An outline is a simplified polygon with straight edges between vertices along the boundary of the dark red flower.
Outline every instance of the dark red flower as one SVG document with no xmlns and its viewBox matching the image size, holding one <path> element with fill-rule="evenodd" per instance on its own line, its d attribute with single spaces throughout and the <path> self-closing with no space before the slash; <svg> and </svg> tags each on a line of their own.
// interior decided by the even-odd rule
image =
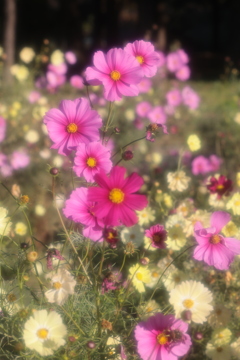
<svg viewBox="0 0 240 360">
<path fill-rule="evenodd" d="M 225 175 L 220 175 L 218 179 L 216 177 L 212 176 L 209 181 L 211 182 L 208 184 L 207 185 L 207 189 L 213 194 L 217 194 L 219 199 L 220 198 L 224 195 L 226 196 L 229 195 L 229 194 L 232 189 L 232 181 L 224 176 Z"/>
</svg>

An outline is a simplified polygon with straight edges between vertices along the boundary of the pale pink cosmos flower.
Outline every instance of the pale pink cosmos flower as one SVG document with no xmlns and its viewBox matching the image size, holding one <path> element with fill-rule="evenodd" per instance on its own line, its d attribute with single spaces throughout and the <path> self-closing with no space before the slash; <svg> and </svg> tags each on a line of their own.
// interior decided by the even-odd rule
<svg viewBox="0 0 240 360">
<path fill-rule="evenodd" d="M 195 234 L 194 236 L 198 244 L 194 251 L 193 258 L 199 261 L 203 261 L 209 265 L 214 267 L 220 270 L 228 270 L 230 265 L 233 261 L 235 255 L 240 255 L 240 240 L 233 238 L 224 237 L 220 233 L 223 227 L 229 222 L 231 218 L 230 214 L 223 211 L 217 211 L 212 214 L 210 220 L 210 228 L 204 229 L 201 223 L 199 222 L 196 223 L 194 228 Z"/>
<path fill-rule="evenodd" d="M 135 96 L 139 94 L 139 91 L 137 85 L 143 77 L 143 71 L 138 62 L 133 56 L 120 49 L 115 48 L 110 50 L 105 54 L 101 51 L 96 52 L 93 59 L 94 67 L 88 67 L 86 70 L 86 79 L 90 84 L 95 85 L 103 84 L 104 88 L 104 97 L 109 101 L 120 100 L 124 96 Z"/>
<path fill-rule="evenodd" d="M 186 52 L 182 49 L 178 49 L 176 52 L 180 58 L 183 64 L 187 64 L 189 62 L 189 58 Z"/>
<path fill-rule="evenodd" d="M 8 177 L 12 175 L 13 173 L 13 169 L 11 165 L 9 163 L 8 159 L 6 155 L 2 153 L 0 153 L 0 174 L 4 177 Z"/>
<path fill-rule="evenodd" d="M 88 182 L 94 182 L 94 176 L 102 169 L 106 174 L 110 171 L 112 167 L 112 163 L 110 159 L 111 154 L 109 150 L 99 142 L 92 142 L 88 144 L 79 144 L 77 148 L 76 153 L 74 160 L 74 165 L 73 169 L 79 177 L 83 176 Z"/>
<path fill-rule="evenodd" d="M 177 360 L 188 352 L 192 343 L 190 336 L 186 333 L 188 329 L 188 324 L 181 320 L 176 318 L 172 315 L 164 315 L 161 313 L 157 313 L 156 315 L 152 316 L 145 321 L 138 324 L 135 329 L 135 338 L 137 341 L 137 350 L 142 360 Z"/>
<path fill-rule="evenodd" d="M 139 90 L 139 93 L 146 93 L 151 89 L 152 85 L 152 83 L 150 79 L 148 78 L 143 78 L 139 83 L 137 86 Z"/>
<path fill-rule="evenodd" d="M 67 65 L 64 63 L 57 65 L 49 64 L 48 67 L 48 71 L 52 72 L 59 75 L 65 75 L 67 72 Z"/>
<path fill-rule="evenodd" d="M 145 235 L 146 237 L 151 239 L 151 246 L 152 246 L 156 248 L 166 248 L 165 239 L 166 241 L 167 236 L 167 232 L 162 225 L 158 224 L 155 225 L 146 230 L 145 231 Z"/>
<path fill-rule="evenodd" d="M 159 106 L 155 106 L 157 107 L 153 107 L 153 108 L 147 115 L 147 116 L 150 120 L 152 123 L 165 124 L 166 122 L 166 115 L 164 111 L 163 107 Z"/>
<path fill-rule="evenodd" d="M 159 51 L 156 51 L 159 57 L 158 65 L 157 65 L 159 68 L 163 66 L 164 66 L 164 65 L 166 62 L 166 58 L 163 52 Z"/>
<path fill-rule="evenodd" d="M 76 63 L 77 62 L 77 58 L 75 54 L 71 51 L 67 51 L 65 54 L 65 58 L 67 62 L 68 63 L 72 65 Z"/>
<path fill-rule="evenodd" d="M 181 59 L 179 55 L 175 52 L 168 54 L 167 57 L 166 61 L 167 63 L 167 69 L 172 72 L 175 72 L 181 68 L 183 64 Z"/>
<path fill-rule="evenodd" d="M 50 138 L 54 143 L 51 148 L 58 149 L 58 152 L 63 155 L 68 155 L 71 151 L 76 149 L 79 143 L 84 143 L 86 144 L 93 141 L 97 141 L 100 139 L 99 130 L 102 124 L 102 120 L 96 111 L 91 109 L 88 99 L 80 98 L 73 101 L 69 100 L 63 100 L 60 104 L 59 109 L 54 108 L 47 112 L 44 118 L 44 123 L 46 124 Z"/>
<path fill-rule="evenodd" d="M 62 85 L 66 82 L 66 77 L 64 75 L 55 73 L 51 71 L 48 71 L 46 74 L 47 84 L 47 88 L 56 88 Z"/>
<path fill-rule="evenodd" d="M 5 138 L 6 134 L 6 130 L 7 126 L 6 121 L 4 118 L 0 117 L 0 144 Z"/>
<path fill-rule="evenodd" d="M 71 194 L 70 197 L 66 202 L 63 211 L 64 215 L 68 218 L 75 222 L 80 223 L 84 225 L 83 234 L 85 237 L 89 238 L 94 241 L 102 241 L 102 232 L 104 224 L 96 218 L 95 213 L 95 202 L 88 201 L 88 189 L 83 187 L 75 189 Z"/>
<path fill-rule="evenodd" d="M 182 95 L 183 103 L 189 107 L 189 108 L 194 110 L 198 108 L 200 101 L 200 99 L 198 95 L 193 89 L 188 86 L 187 86 L 182 89 Z"/>
<path fill-rule="evenodd" d="M 71 85 L 76 88 L 78 89 L 82 89 L 84 88 L 83 79 L 81 76 L 77 75 L 73 75 L 70 79 L 70 81 L 69 79 Z"/>
<path fill-rule="evenodd" d="M 209 158 L 210 168 L 212 169 L 209 171 L 215 172 L 219 170 L 220 166 L 222 163 L 222 158 L 221 160 L 218 156 L 214 155 L 211 155 Z"/>
<path fill-rule="evenodd" d="M 143 179 L 136 173 L 132 173 L 129 177 L 125 178 L 126 169 L 124 167 L 116 166 L 112 168 L 109 178 L 104 172 L 101 172 L 95 176 L 95 180 L 99 187 L 90 187 L 88 190 L 88 197 L 89 201 L 96 201 L 94 212 L 97 218 L 102 220 L 106 226 L 119 226 L 120 224 L 128 226 L 133 226 L 138 222 L 138 218 L 134 210 L 141 210 L 147 206 L 148 202 L 145 195 L 134 194 L 139 190 L 143 184 Z"/>
<path fill-rule="evenodd" d="M 185 81 L 189 79 L 190 77 L 190 68 L 186 65 L 185 65 L 180 68 L 180 69 L 176 71 L 175 75 L 178 80 Z"/>
<path fill-rule="evenodd" d="M 28 101 L 31 103 L 35 103 L 40 99 L 41 95 L 38 91 L 31 91 L 28 96 Z"/>
<path fill-rule="evenodd" d="M 149 102 L 145 101 L 138 103 L 136 107 L 136 112 L 138 116 L 142 117 L 146 117 L 148 113 L 152 108 L 152 106 Z"/>
<path fill-rule="evenodd" d="M 11 154 L 10 159 L 10 163 L 13 169 L 16 170 L 27 167 L 28 166 L 30 162 L 30 158 L 28 154 L 23 150 L 18 150 L 20 151 L 15 151 Z"/>
<path fill-rule="evenodd" d="M 195 175 L 205 174 L 209 172 L 211 172 L 211 166 L 209 160 L 205 157 L 201 155 L 200 155 L 193 160 L 191 165 L 192 169 L 192 173 Z"/>
<path fill-rule="evenodd" d="M 136 58 L 140 65 L 143 70 L 144 76 L 148 77 L 152 77 L 156 74 L 158 65 L 160 59 L 158 54 L 155 50 L 153 45 L 149 42 L 148 42 L 141 40 L 136 40 L 136 41 L 132 43 L 128 43 L 124 48 L 124 52 L 125 51 Z"/>
<path fill-rule="evenodd" d="M 174 90 L 170 90 L 166 95 L 166 97 L 168 105 L 172 106 L 176 106 L 180 105 L 180 104 L 182 100 L 181 92 L 177 89 L 172 89 Z"/>
</svg>

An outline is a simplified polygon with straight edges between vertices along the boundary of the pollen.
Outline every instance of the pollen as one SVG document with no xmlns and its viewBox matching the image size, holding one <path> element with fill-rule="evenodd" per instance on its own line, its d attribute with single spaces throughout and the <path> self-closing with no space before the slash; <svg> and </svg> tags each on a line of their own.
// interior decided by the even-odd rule
<svg viewBox="0 0 240 360">
<path fill-rule="evenodd" d="M 188 309 L 192 308 L 194 304 L 194 301 L 190 299 L 187 299 L 183 301 L 183 306 Z"/>
<path fill-rule="evenodd" d="M 160 275 L 156 272 L 154 272 L 150 275 L 152 275 L 152 277 L 156 278 Z"/>
<path fill-rule="evenodd" d="M 111 190 L 109 194 L 109 199 L 114 203 L 118 204 L 123 202 L 124 200 L 125 195 L 121 189 L 115 188 Z"/>
<path fill-rule="evenodd" d="M 138 55 L 137 57 L 136 55 L 136 58 L 139 63 L 139 64 L 143 64 L 144 63 L 144 59 L 143 56 Z"/>
<path fill-rule="evenodd" d="M 221 242 L 221 236 L 217 235 L 213 235 L 212 237 L 211 235 L 210 242 L 210 243 L 215 244 L 219 244 L 217 243 Z"/>
<path fill-rule="evenodd" d="M 115 81 L 118 81 L 121 77 L 121 75 L 119 71 L 115 70 L 113 70 L 110 74 L 111 79 Z"/>
<path fill-rule="evenodd" d="M 54 282 L 53 284 L 53 288 L 57 290 L 60 290 L 58 289 L 62 288 L 62 284 L 59 282 Z"/>
<path fill-rule="evenodd" d="M 143 276 L 139 271 L 136 275 L 136 278 L 140 281 L 144 280 L 143 279 Z"/>
<path fill-rule="evenodd" d="M 68 133 L 76 133 L 78 131 L 78 127 L 75 123 L 71 123 L 67 125 L 66 129 Z"/>
<path fill-rule="evenodd" d="M 220 184 L 218 185 L 217 186 L 217 190 L 221 190 L 224 189 L 224 185 Z"/>
<path fill-rule="evenodd" d="M 39 329 L 37 332 L 37 336 L 41 339 L 45 340 L 47 338 L 49 331 L 47 329 L 43 328 Z"/>
<path fill-rule="evenodd" d="M 169 342 L 167 341 L 169 340 L 167 336 L 163 333 L 159 333 L 161 334 L 157 335 L 157 340 L 158 344 L 163 345 L 164 345 Z"/>
<path fill-rule="evenodd" d="M 95 158 L 91 157 L 89 157 L 86 162 L 89 167 L 94 168 L 96 166 L 97 162 Z"/>
</svg>

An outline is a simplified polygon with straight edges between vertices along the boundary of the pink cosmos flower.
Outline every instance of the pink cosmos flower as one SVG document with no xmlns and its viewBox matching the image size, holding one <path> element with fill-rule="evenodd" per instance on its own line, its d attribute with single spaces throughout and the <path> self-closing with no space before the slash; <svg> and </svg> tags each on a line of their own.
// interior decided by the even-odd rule
<svg viewBox="0 0 240 360">
<path fill-rule="evenodd" d="M 201 222 L 197 222 L 194 229 L 195 231 L 195 238 L 198 244 L 194 251 L 193 258 L 199 261 L 203 261 L 209 265 L 214 267 L 220 270 L 227 270 L 234 259 L 234 256 L 240 254 L 240 242 L 238 239 L 225 237 L 222 235 L 220 233 L 223 227 L 229 222 L 231 218 L 230 214 L 223 211 L 217 211 L 212 214 L 210 220 L 210 228 L 203 229 Z"/>
<path fill-rule="evenodd" d="M 194 175 L 205 174 L 209 172 L 211 172 L 211 166 L 209 161 L 206 157 L 202 156 L 198 156 L 193 160 L 191 165 L 192 167 L 192 172 Z"/>
<path fill-rule="evenodd" d="M 138 116 L 142 117 L 146 117 L 148 113 L 152 108 L 151 104 L 149 102 L 145 101 L 138 103 L 136 107 L 136 112 Z"/>
<path fill-rule="evenodd" d="M 137 350 L 142 360 L 176 360 L 187 353 L 192 343 L 190 337 L 186 332 L 188 329 L 188 324 L 179 319 L 177 319 L 172 315 L 164 315 L 158 312 L 156 315 L 152 316 L 145 321 L 138 324 L 135 329 L 135 338 L 137 341 Z"/>
<path fill-rule="evenodd" d="M 94 210 L 95 215 L 100 219 L 104 221 L 105 225 L 110 226 L 117 226 L 121 224 L 128 226 L 132 226 L 138 222 L 138 218 L 136 215 L 134 210 L 141 210 L 147 206 L 148 202 L 146 196 L 137 194 L 134 193 L 138 191 L 143 184 L 143 180 L 137 173 L 133 173 L 125 179 L 126 168 L 122 167 L 116 166 L 112 168 L 109 178 L 104 172 L 101 172 L 95 176 L 95 181 L 100 186 L 88 188 L 88 197 L 89 201 L 96 201 L 97 203 Z"/>
<path fill-rule="evenodd" d="M 59 109 L 54 108 L 48 111 L 44 117 L 44 121 L 47 127 L 49 134 L 49 136 L 54 143 L 51 148 L 58 149 L 58 152 L 63 155 L 68 155 L 71 151 L 76 149 L 80 142 L 86 144 L 93 141 L 98 141 L 100 137 L 99 133 L 99 129 L 102 125 L 102 121 L 97 112 L 91 109 L 88 100 L 83 98 L 80 98 L 73 101 L 69 100 L 63 100 L 60 104 Z"/>
<path fill-rule="evenodd" d="M 151 239 L 152 241 L 151 245 L 156 248 L 166 248 L 165 241 L 167 237 L 167 231 L 163 228 L 165 227 L 159 224 L 158 224 L 151 227 L 147 230 L 145 232 L 145 236 Z"/>
<path fill-rule="evenodd" d="M 222 158 L 221 160 L 218 156 L 214 155 L 211 155 L 209 158 L 210 165 L 211 169 L 210 171 L 215 172 L 219 170 L 220 166 L 222 163 Z"/>
<path fill-rule="evenodd" d="M 176 51 L 176 52 L 180 58 L 183 64 L 187 64 L 189 62 L 189 58 L 187 54 L 183 49 L 180 49 Z"/>
<path fill-rule="evenodd" d="M 16 170 L 21 169 L 19 168 L 24 168 L 28 166 L 30 162 L 30 158 L 28 154 L 23 150 L 19 150 L 21 151 L 14 151 L 11 156 L 10 159 L 10 163 L 13 169 Z"/>
<path fill-rule="evenodd" d="M 70 83 L 73 87 L 78 89 L 82 89 L 84 88 L 83 79 L 81 76 L 77 75 L 73 75 L 70 79 Z"/>
<path fill-rule="evenodd" d="M 104 97 L 109 101 L 120 100 L 124 96 L 135 96 L 139 94 L 139 91 L 137 85 L 141 80 L 143 76 L 143 71 L 138 62 L 133 56 L 120 49 L 115 48 L 108 51 L 106 55 L 101 51 L 96 52 L 93 59 L 94 67 L 88 67 L 86 70 L 86 79 L 90 84 L 95 85 L 103 84 L 104 88 Z"/>
<path fill-rule="evenodd" d="M 6 155 L 2 153 L 0 153 L 0 174 L 4 177 L 8 177 L 12 175 L 13 171 L 13 169 L 9 163 L 8 159 Z"/>
<path fill-rule="evenodd" d="M 166 122 L 166 115 L 162 107 L 160 106 L 155 106 L 157 107 L 153 107 L 153 109 L 149 112 L 147 116 L 150 120 L 152 123 L 165 124 Z"/>
<path fill-rule="evenodd" d="M 157 53 L 159 57 L 158 66 L 159 68 L 163 66 L 166 62 L 166 58 L 163 52 L 159 51 L 157 51 Z"/>
<path fill-rule="evenodd" d="M 74 157 L 74 162 L 75 166 L 72 168 L 79 177 L 83 176 L 88 182 L 94 182 L 94 176 L 102 169 L 106 174 L 110 171 L 112 167 L 112 163 L 110 159 L 111 154 L 109 150 L 99 142 L 92 142 L 88 144 L 83 143 L 78 145 L 75 158 Z"/>
<path fill-rule="evenodd" d="M 200 99 L 198 95 L 193 89 L 188 86 L 187 86 L 182 89 L 182 95 L 183 103 L 189 107 L 190 109 L 194 109 L 193 110 L 198 108 L 200 101 Z"/>
<path fill-rule="evenodd" d="M 77 58 L 75 54 L 71 51 L 69 51 L 65 53 L 65 58 L 68 63 L 72 65 L 76 63 L 77 62 Z"/>
<path fill-rule="evenodd" d="M 179 55 L 175 52 L 167 55 L 167 69 L 172 72 L 175 72 L 181 68 L 183 64 L 181 59 Z"/>
<path fill-rule="evenodd" d="M 64 63 L 57 65 L 49 64 L 48 67 L 48 71 L 52 72 L 58 75 L 65 75 L 67 72 L 67 65 Z"/>
<path fill-rule="evenodd" d="M 140 65 L 143 70 L 144 76 L 148 77 L 152 77 L 156 74 L 158 65 L 160 59 L 158 54 L 155 50 L 153 45 L 149 42 L 147 42 L 142 40 L 138 40 L 133 43 L 130 43 L 125 46 L 124 51 L 125 51 L 136 58 Z"/>
<path fill-rule="evenodd" d="M 80 223 L 84 225 L 83 235 L 89 238 L 94 241 L 102 241 L 102 231 L 104 226 L 102 222 L 97 219 L 95 215 L 95 202 L 88 201 L 88 189 L 83 187 L 75 189 L 71 194 L 70 197 L 66 202 L 63 211 L 64 215 L 68 218 L 75 222 Z"/>
<path fill-rule="evenodd" d="M 139 93 L 146 93 L 151 89 L 152 85 L 152 83 L 150 79 L 148 78 L 143 78 L 139 83 L 137 86 L 139 91 Z"/>
<path fill-rule="evenodd" d="M 54 89 L 62 85 L 66 82 L 66 77 L 63 75 L 55 73 L 51 71 L 48 71 L 46 74 L 47 84 L 48 82 L 47 86 L 49 89 L 51 88 L 55 88 Z"/>
<path fill-rule="evenodd" d="M 185 65 L 180 68 L 180 69 L 176 71 L 175 75 L 178 80 L 185 81 L 189 79 L 190 77 L 190 68 L 186 65 Z"/>
<path fill-rule="evenodd" d="M 179 90 L 178 89 L 174 89 L 170 91 L 166 94 L 166 100 L 167 98 L 168 105 L 172 106 L 176 106 L 180 105 L 180 104 L 182 100 L 181 94 Z"/>
<path fill-rule="evenodd" d="M 6 120 L 4 118 L 0 117 L 0 143 L 5 139 L 6 133 L 6 129 L 7 125 L 6 124 Z"/>
<path fill-rule="evenodd" d="M 40 99 L 41 95 L 38 91 L 31 91 L 28 96 L 28 101 L 31 103 L 35 103 Z"/>
</svg>

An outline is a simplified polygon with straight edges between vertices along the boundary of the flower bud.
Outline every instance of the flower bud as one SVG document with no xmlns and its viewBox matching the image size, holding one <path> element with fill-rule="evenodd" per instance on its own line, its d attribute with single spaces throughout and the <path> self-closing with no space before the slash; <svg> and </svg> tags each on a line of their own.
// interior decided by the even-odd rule
<svg viewBox="0 0 240 360">
<path fill-rule="evenodd" d="M 131 160 L 134 156 L 133 152 L 129 150 L 128 150 L 124 152 L 123 151 L 122 158 L 123 160 L 127 161 Z"/>
<path fill-rule="evenodd" d="M 201 332 L 197 332 L 194 334 L 194 338 L 197 340 L 202 340 L 203 338 L 203 334 Z"/>
<path fill-rule="evenodd" d="M 58 168 L 54 167 L 52 167 L 49 171 L 51 175 L 55 176 L 58 175 L 59 171 Z"/>
<path fill-rule="evenodd" d="M 27 256 L 27 260 L 30 262 L 35 262 L 38 257 L 38 253 L 36 251 L 32 251 L 28 253 Z"/>
<path fill-rule="evenodd" d="M 28 196 L 29 195 L 24 195 L 22 196 L 21 196 L 19 200 L 20 200 L 20 205 L 24 205 L 30 202 L 28 201 L 30 200 Z"/>
<path fill-rule="evenodd" d="M 73 336 L 69 336 L 68 339 L 69 342 L 75 342 L 76 340 L 77 339 Z"/>
<path fill-rule="evenodd" d="M 87 347 L 90 349 L 94 349 L 96 346 L 95 342 L 91 341 L 90 340 L 87 344 Z"/>
<path fill-rule="evenodd" d="M 182 319 L 185 321 L 191 321 L 192 317 L 192 312 L 189 310 L 184 310 L 181 315 Z"/>
<path fill-rule="evenodd" d="M 114 133 L 117 134 L 119 134 L 121 132 L 119 128 L 117 127 L 114 128 Z"/>
<path fill-rule="evenodd" d="M 145 265 L 144 266 L 148 265 L 149 261 L 150 261 L 149 258 L 145 257 L 143 258 L 141 258 L 140 261 L 141 265 Z"/>
<path fill-rule="evenodd" d="M 27 243 L 24 242 L 20 243 L 20 248 L 23 249 L 27 249 L 29 246 L 29 244 Z"/>
</svg>

